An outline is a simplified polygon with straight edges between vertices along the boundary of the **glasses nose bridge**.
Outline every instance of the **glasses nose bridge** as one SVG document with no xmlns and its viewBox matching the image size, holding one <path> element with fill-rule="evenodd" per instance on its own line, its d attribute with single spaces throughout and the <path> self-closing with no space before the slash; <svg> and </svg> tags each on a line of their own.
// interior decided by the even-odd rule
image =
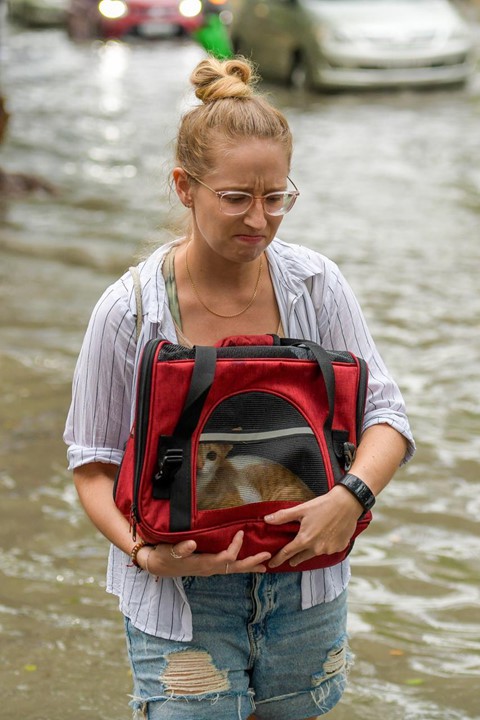
<svg viewBox="0 0 480 720">
<path fill-rule="evenodd" d="M 270 214 L 265 210 L 265 200 L 266 196 L 262 195 L 258 196 L 258 195 L 249 194 L 250 196 L 250 203 L 247 209 L 244 214 L 248 214 L 252 213 L 252 210 L 256 210 L 258 207 L 258 202 L 260 202 L 261 208 L 261 212 L 264 218 Z"/>
</svg>

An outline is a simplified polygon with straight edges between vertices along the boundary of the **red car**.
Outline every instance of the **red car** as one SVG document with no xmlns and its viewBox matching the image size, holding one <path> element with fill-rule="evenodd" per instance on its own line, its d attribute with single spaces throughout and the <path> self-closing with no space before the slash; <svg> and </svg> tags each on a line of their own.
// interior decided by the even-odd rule
<svg viewBox="0 0 480 720">
<path fill-rule="evenodd" d="M 119 38 L 128 35 L 135 35 L 147 38 L 171 37 L 189 34 L 204 25 L 206 14 L 214 12 L 219 14 L 227 8 L 228 0 L 71 0 L 67 18 L 67 29 L 70 36 L 77 41 L 96 37 L 103 38 Z"/>
</svg>

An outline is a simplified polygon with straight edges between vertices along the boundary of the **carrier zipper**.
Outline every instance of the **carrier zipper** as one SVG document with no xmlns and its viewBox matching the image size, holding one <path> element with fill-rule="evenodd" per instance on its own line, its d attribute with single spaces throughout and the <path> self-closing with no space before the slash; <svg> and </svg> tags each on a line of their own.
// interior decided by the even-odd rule
<svg viewBox="0 0 480 720">
<path fill-rule="evenodd" d="M 151 367 L 155 358 L 158 347 L 165 340 L 157 339 L 147 343 L 142 356 L 137 384 L 136 413 L 137 420 L 136 425 L 134 463 L 135 468 L 134 477 L 133 496 L 130 514 L 130 523 L 133 540 L 136 540 L 136 528 L 137 524 L 140 520 L 138 505 L 138 496 L 143 467 L 143 462 L 145 455 L 145 447 L 147 435 L 150 404 L 150 399 L 152 379 Z"/>
</svg>

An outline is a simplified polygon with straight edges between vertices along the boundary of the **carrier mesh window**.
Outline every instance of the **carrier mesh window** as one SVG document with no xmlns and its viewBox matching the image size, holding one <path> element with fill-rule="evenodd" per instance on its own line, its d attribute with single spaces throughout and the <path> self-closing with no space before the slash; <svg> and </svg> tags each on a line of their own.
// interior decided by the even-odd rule
<svg viewBox="0 0 480 720">
<path fill-rule="evenodd" d="M 219 404 L 205 424 L 200 437 L 196 462 L 197 507 L 201 510 L 230 507 L 256 502 L 277 501 L 301 502 L 326 492 L 328 488 L 323 461 L 313 430 L 298 410 L 283 399 L 268 393 L 250 392 L 236 395 Z"/>
</svg>

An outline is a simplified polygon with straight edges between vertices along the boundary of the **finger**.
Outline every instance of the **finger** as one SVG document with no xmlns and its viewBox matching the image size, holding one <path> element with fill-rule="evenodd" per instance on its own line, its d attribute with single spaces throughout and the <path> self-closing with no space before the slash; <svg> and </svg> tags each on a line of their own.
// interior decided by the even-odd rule
<svg viewBox="0 0 480 720">
<path fill-rule="evenodd" d="M 221 557 L 221 561 L 229 561 L 230 563 L 234 562 L 237 558 L 243 543 L 244 535 L 244 531 L 240 530 L 234 536 L 226 551 L 219 554 L 226 557 Z"/>
<path fill-rule="evenodd" d="M 264 516 L 264 521 L 270 524 L 283 524 L 288 522 L 299 521 L 304 517 L 304 511 L 300 510 L 300 506 L 295 506 L 295 507 L 283 509 L 271 514 Z"/>
<path fill-rule="evenodd" d="M 279 566 L 288 561 L 297 554 L 301 552 L 303 548 L 296 547 L 294 544 L 290 543 L 283 547 L 268 563 L 269 568 L 274 568 Z"/>
<path fill-rule="evenodd" d="M 241 560 L 237 560 L 234 564 L 236 571 L 240 572 L 255 571 L 251 569 L 265 563 L 271 558 L 271 553 L 267 552 L 262 552 L 252 556 L 248 557 Z"/>
<path fill-rule="evenodd" d="M 315 557 L 314 553 L 309 551 L 305 551 L 297 554 L 290 558 L 289 564 L 293 569 L 302 563 Z"/>
<path fill-rule="evenodd" d="M 242 546 L 244 537 L 244 531 L 240 530 L 234 536 L 227 549 L 216 554 L 205 554 L 203 558 L 213 563 L 213 574 L 228 574 L 232 572 L 238 572 L 233 567 Z"/>
<path fill-rule="evenodd" d="M 223 569 L 223 563 L 228 564 L 228 569 L 227 573 L 265 572 L 267 568 L 265 564 L 271 557 L 271 553 L 267 551 L 263 551 L 237 561 L 237 557 L 243 543 L 244 535 L 244 531 L 239 531 L 234 537 L 227 551 L 219 556 Z"/>
<path fill-rule="evenodd" d="M 238 531 L 234 537 L 227 550 L 220 554 L 219 559 L 223 562 L 229 562 L 229 566 L 233 569 L 234 563 L 236 568 L 241 567 L 242 569 L 230 570 L 233 572 L 248 572 L 246 571 L 256 572 L 252 568 L 260 564 L 264 563 L 271 558 L 271 553 L 267 551 L 263 551 L 248 557 L 241 560 L 237 560 L 238 555 L 242 546 L 244 537 L 244 531 Z M 247 570 L 242 568 L 249 566 Z"/>
<path fill-rule="evenodd" d="M 241 572 L 246 573 L 257 573 L 262 574 L 267 573 L 268 567 L 264 564 L 260 564 L 246 570 L 242 570 Z"/>
<path fill-rule="evenodd" d="M 188 557 L 194 553 L 196 549 L 197 545 L 195 541 L 191 540 L 185 540 L 187 541 L 182 541 L 171 546 L 170 555 L 175 559 L 182 559 Z"/>
<path fill-rule="evenodd" d="M 229 573 L 239 573 L 256 572 L 263 573 L 267 571 L 266 563 L 271 557 L 271 553 L 267 552 L 262 552 L 242 560 L 238 560 L 234 563 L 230 564 L 229 569 Z"/>
</svg>

